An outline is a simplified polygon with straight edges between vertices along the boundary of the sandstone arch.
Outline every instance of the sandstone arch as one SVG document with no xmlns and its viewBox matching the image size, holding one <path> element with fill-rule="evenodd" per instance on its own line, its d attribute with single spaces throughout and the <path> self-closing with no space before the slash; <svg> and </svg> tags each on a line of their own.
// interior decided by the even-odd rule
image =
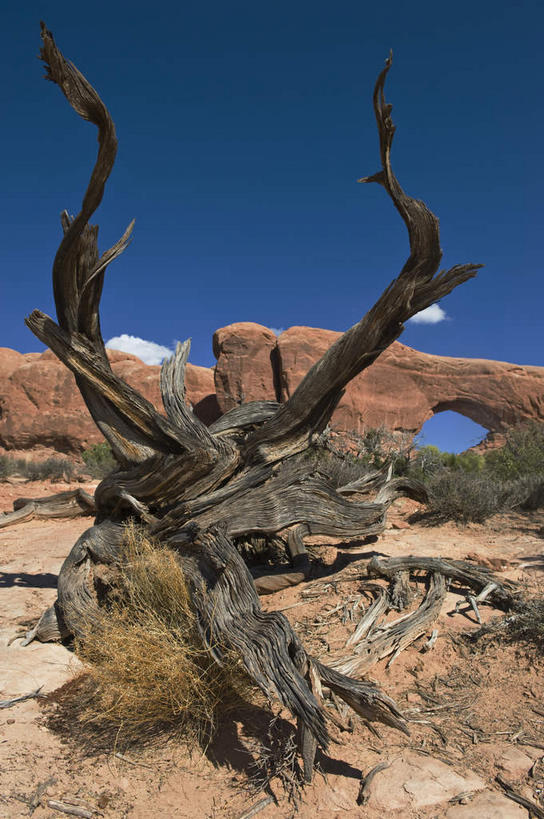
<svg viewBox="0 0 544 819">
<path fill-rule="evenodd" d="M 533 420 L 544 421 L 544 367 L 526 366 L 489 360 L 446 357 L 423 353 L 395 341 L 370 368 L 356 376 L 347 386 L 346 391 L 332 417 L 332 423 L 340 429 L 360 431 L 383 425 L 393 430 L 418 434 L 427 420 L 437 413 L 446 410 L 457 411 L 489 430 L 490 436 L 499 437 L 516 424 Z M 274 398 L 273 384 L 280 384 L 280 400 L 287 401 L 306 373 L 341 335 L 337 332 L 307 327 L 291 327 L 275 339 L 268 329 L 250 322 L 243 322 L 220 329 L 216 334 L 221 343 L 215 374 L 215 384 L 219 407 L 224 411 L 237 403 L 241 395 L 249 396 L 248 400 L 264 400 Z M 238 354 L 240 349 L 251 349 L 251 362 L 256 362 L 260 377 L 254 378 L 254 366 Z"/>
<path fill-rule="evenodd" d="M 454 400 L 441 402 L 432 408 L 432 415 L 428 420 L 443 412 L 453 412 L 470 420 L 484 428 L 485 432 L 482 436 L 483 439 L 488 435 L 496 433 L 501 429 L 501 421 L 494 409 L 476 399 L 472 400 L 464 398 Z"/>
</svg>

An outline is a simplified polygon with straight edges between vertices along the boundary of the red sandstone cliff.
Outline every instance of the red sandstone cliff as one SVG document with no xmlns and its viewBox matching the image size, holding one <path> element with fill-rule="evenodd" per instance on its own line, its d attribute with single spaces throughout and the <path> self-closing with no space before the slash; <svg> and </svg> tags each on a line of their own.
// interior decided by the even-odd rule
<svg viewBox="0 0 544 819">
<path fill-rule="evenodd" d="M 77 389 L 73 375 L 59 362 L 52 352 L 22 354 L 6 348 L 0 348 L 0 448 L 7 450 L 28 450 L 36 448 L 51 448 L 63 453 L 79 453 L 90 445 L 104 439 L 92 420 Z M 159 366 L 149 366 L 133 355 L 108 349 L 108 355 L 114 371 L 158 407 L 162 407 L 159 386 Z M 215 395 L 213 369 L 188 364 L 186 374 L 187 397 L 197 415 L 206 423 L 210 423 L 220 415 Z"/>
<path fill-rule="evenodd" d="M 416 433 L 435 412 L 454 410 L 470 418 L 494 433 L 503 433 L 514 424 L 535 419 L 544 421 L 544 367 L 524 366 L 480 359 L 453 358 L 426 354 L 395 341 L 373 365 L 350 383 L 332 419 L 337 427 L 361 432 L 366 428 L 382 426 Z M 283 401 L 289 397 L 309 369 L 340 336 L 338 332 L 306 327 L 293 327 L 284 332 L 274 341 L 268 328 L 249 322 L 235 324 L 217 331 L 213 340 L 218 358 L 215 375 L 218 404 L 223 412 L 241 401 L 278 398 Z"/>
<path fill-rule="evenodd" d="M 333 417 L 334 426 L 358 431 L 383 425 L 415 434 L 434 413 L 448 409 L 457 411 L 499 435 L 516 423 L 531 420 L 544 421 L 544 367 L 523 366 L 487 360 L 452 358 L 425 354 L 396 342 L 366 371 L 351 382 Z M 274 399 L 285 400 L 294 390 L 307 371 L 339 336 L 337 332 L 305 327 L 292 327 L 277 338 L 271 330 L 258 324 L 243 322 L 220 329 L 214 334 L 215 369 L 186 365 L 187 397 L 197 415 L 207 423 L 243 401 Z M 83 403 L 72 376 L 51 352 L 22 354 L 8 349 L 0 349 L 0 448 L 21 450 L 48 447 L 64 453 L 78 453 L 93 443 L 102 440 Z M 116 351 L 108 351 L 114 371 L 160 408 L 159 367 L 146 365 L 134 356 Z"/>
</svg>

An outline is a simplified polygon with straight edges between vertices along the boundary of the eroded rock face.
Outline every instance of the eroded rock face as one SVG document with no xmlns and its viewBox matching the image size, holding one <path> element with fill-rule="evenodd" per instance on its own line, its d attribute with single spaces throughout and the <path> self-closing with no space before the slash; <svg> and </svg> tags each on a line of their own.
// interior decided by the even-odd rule
<svg viewBox="0 0 544 819">
<path fill-rule="evenodd" d="M 395 341 L 373 365 L 350 383 L 332 419 L 333 427 L 362 433 L 368 429 L 383 426 L 415 435 L 432 415 L 443 410 L 454 410 L 470 418 L 490 431 L 490 437 L 500 441 L 508 429 L 517 423 L 534 420 L 544 421 L 544 367 L 524 366 L 487 360 L 454 358 L 424 354 Z M 187 396 L 198 417 L 209 424 L 221 414 L 243 402 L 258 400 L 286 400 L 294 391 L 308 370 L 339 337 L 341 333 L 309 327 L 292 327 L 277 337 L 269 328 L 250 322 L 241 322 L 216 330 L 213 341 L 217 364 L 213 369 L 188 364 L 186 374 Z M 102 440 L 83 403 L 71 374 L 50 352 L 22 354 L 8 349 L 0 349 L 0 448 L 18 450 L 49 447 L 63 453 L 78 453 L 93 443 Z M 115 351 L 107 351 L 115 372 L 133 386 L 162 411 L 159 384 L 159 366 L 147 366 L 133 355 Z"/>
<path fill-rule="evenodd" d="M 76 454 L 104 439 L 92 420 L 76 386 L 74 377 L 52 352 L 22 354 L 0 347 L 0 447 L 9 450 L 28 450 L 36 448 L 50 448 L 66 454 Z M 134 355 L 108 349 L 108 355 L 114 372 L 136 389 L 159 409 L 162 408 L 159 384 L 160 367 L 146 365 Z M 215 396 L 213 369 L 188 364 L 186 376 L 187 397 L 197 415 L 206 423 L 210 423 L 220 415 Z"/>
<path fill-rule="evenodd" d="M 213 352 L 217 359 L 215 371 L 215 384 L 218 403 L 221 411 L 225 412 L 243 403 L 258 400 L 276 400 L 275 373 L 277 369 L 275 360 L 277 345 L 276 335 L 269 329 L 261 325 L 249 322 L 239 322 L 217 330 L 213 337 Z"/>
<path fill-rule="evenodd" d="M 422 353 L 395 341 L 370 368 L 355 378 L 349 385 L 331 421 L 338 428 L 360 432 L 383 425 L 391 429 L 417 433 L 428 419 L 437 412 L 451 410 L 460 412 L 499 436 L 516 423 L 532 420 L 544 420 L 544 367 L 532 367 L 479 359 L 450 358 Z M 286 400 L 294 391 L 308 370 L 340 336 L 338 332 L 306 327 L 292 327 L 278 336 L 276 355 L 270 348 L 271 339 L 267 338 L 265 356 L 277 368 L 270 381 L 278 386 L 281 400 Z M 221 382 L 223 391 L 218 393 L 219 405 L 224 412 L 229 406 L 222 395 L 247 394 L 255 401 L 275 397 L 262 375 L 255 379 L 250 361 L 238 365 L 234 379 L 228 353 L 224 353 L 216 366 L 216 383 Z M 224 351 L 231 349 L 230 327 L 220 330 Z M 243 325 L 234 325 L 236 344 L 240 343 L 240 334 L 245 332 Z M 257 340 L 262 327 L 251 325 L 251 339 Z"/>
</svg>

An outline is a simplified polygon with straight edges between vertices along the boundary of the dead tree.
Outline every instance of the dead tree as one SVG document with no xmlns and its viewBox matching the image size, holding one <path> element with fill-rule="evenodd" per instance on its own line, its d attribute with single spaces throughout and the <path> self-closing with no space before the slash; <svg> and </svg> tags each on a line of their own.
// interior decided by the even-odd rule
<svg viewBox="0 0 544 819">
<path fill-rule="evenodd" d="M 479 265 L 464 264 L 437 273 L 441 257 L 438 220 L 424 203 L 405 194 L 392 170 L 390 156 L 395 127 L 383 92 L 392 57 L 377 79 L 373 101 L 379 136 L 381 169 L 359 182 L 375 182 L 383 186 L 407 227 L 411 252 L 400 273 L 365 316 L 347 332 L 318 360 L 286 403 L 254 402 L 235 408 L 208 428 L 192 412 L 185 402 L 184 373 L 190 346 L 187 340 L 162 367 L 160 382 L 165 416 L 111 371 L 100 329 L 99 306 L 106 267 L 123 252 L 130 240 L 132 223 L 114 246 L 99 256 L 96 227 L 88 223 L 100 202 L 115 159 L 117 143 L 113 122 L 103 102 L 81 73 L 63 57 L 43 23 L 41 56 L 47 68 L 47 78 L 58 85 L 75 112 L 98 127 L 99 154 L 78 216 L 61 215 L 63 236 L 52 267 L 57 322 L 37 309 L 25 320 L 29 328 L 71 370 L 92 417 L 111 446 L 120 467 L 96 488 L 96 523 L 80 537 L 59 572 L 57 602 L 42 617 L 28 639 L 57 639 L 77 633 L 97 616 L 99 601 L 95 579 L 102 564 L 114 570 L 119 558 L 125 523 L 132 521 L 174 549 L 189 584 L 203 642 L 219 663 L 224 651 L 237 652 L 250 678 L 271 698 L 277 698 L 296 716 L 307 778 L 311 773 L 316 745 L 328 746 L 326 716 L 318 695 L 321 682 L 366 719 L 378 720 L 403 730 L 406 726 L 394 702 L 371 683 L 355 680 L 310 658 L 283 614 L 262 612 L 253 579 L 234 541 L 259 536 L 281 538 L 291 556 L 294 570 L 271 584 L 295 582 L 305 571 L 304 538 L 310 535 L 357 537 L 382 533 L 389 505 L 402 493 L 421 497 L 422 488 L 381 471 L 339 490 L 310 461 L 292 457 L 305 451 L 325 428 L 348 382 L 372 363 L 403 332 L 403 323 L 475 275 Z"/>
</svg>

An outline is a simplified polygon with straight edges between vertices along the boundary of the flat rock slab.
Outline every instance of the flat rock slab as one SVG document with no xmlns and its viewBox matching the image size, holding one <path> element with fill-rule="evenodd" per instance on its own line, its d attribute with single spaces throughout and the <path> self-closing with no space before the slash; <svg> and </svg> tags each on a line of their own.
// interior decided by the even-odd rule
<svg viewBox="0 0 544 819">
<path fill-rule="evenodd" d="M 449 808 L 445 815 L 445 819 L 527 819 L 528 815 L 528 811 L 505 796 L 497 792 L 487 790 L 478 794 L 467 805 L 457 804 Z"/>
<path fill-rule="evenodd" d="M 75 654 L 59 644 L 35 642 L 25 647 L 21 647 L 21 640 L 17 640 L 7 647 L 8 633 L 0 633 L 0 698 L 7 699 L 23 695 L 41 687 L 43 693 L 51 692 L 62 685 L 83 667 Z"/>
<path fill-rule="evenodd" d="M 529 771 L 533 764 L 534 760 L 526 753 L 517 747 L 513 746 L 505 750 L 496 764 L 500 770 L 505 772 L 508 778 L 517 780 L 523 778 Z"/>
<path fill-rule="evenodd" d="M 383 811 L 384 815 L 396 813 L 407 815 L 411 812 L 448 803 L 450 799 L 462 793 L 483 791 L 486 787 L 486 783 L 474 773 L 469 771 L 462 775 L 440 760 L 408 751 L 403 753 L 393 761 L 389 767 L 376 775 L 371 784 L 369 799 L 367 805 L 370 809 Z"/>
</svg>

